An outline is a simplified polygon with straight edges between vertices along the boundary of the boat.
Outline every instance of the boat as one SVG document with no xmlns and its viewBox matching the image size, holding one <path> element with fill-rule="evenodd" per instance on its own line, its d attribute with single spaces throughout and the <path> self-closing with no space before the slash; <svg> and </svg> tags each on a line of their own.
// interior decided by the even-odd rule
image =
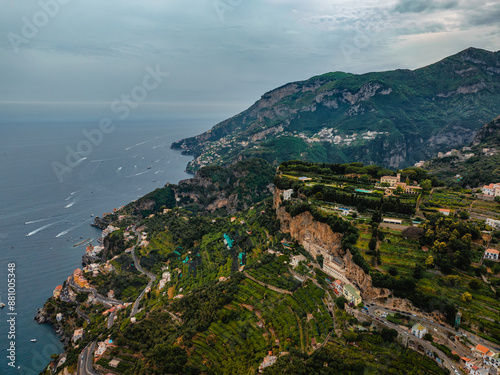
<svg viewBox="0 0 500 375">
<path fill-rule="evenodd" d="M 0 296 L 0 308 L 4 308 L 5 306 L 5 305 L 1 300 L 1 293 Z"/>
<path fill-rule="evenodd" d="M 153 167 L 149 166 L 148 165 L 147 169 L 151 169 Z"/>
<path fill-rule="evenodd" d="M 35 339 L 31 339 L 30 341 L 34 343 L 34 342 L 38 341 Z"/>
</svg>

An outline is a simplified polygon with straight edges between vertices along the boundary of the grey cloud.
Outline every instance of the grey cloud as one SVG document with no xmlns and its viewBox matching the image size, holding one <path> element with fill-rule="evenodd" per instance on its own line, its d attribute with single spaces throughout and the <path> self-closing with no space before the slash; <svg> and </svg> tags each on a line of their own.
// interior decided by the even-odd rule
<svg viewBox="0 0 500 375">
<path fill-rule="evenodd" d="M 467 17 L 466 18 L 469 25 L 474 26 L 478 26 L 493 25 L 500 26 L 500 4 L 496 3 L 474 9 L 467 13 Z"/>
<path fill-rule="evenodd" d="M 418 13 L 431 11 L 436 10 L 444 10 L 456 8 L 459 5 L 458 0 L 399 0 L 394 9 L 396 12 L 403 13 Z"/>
</svg>

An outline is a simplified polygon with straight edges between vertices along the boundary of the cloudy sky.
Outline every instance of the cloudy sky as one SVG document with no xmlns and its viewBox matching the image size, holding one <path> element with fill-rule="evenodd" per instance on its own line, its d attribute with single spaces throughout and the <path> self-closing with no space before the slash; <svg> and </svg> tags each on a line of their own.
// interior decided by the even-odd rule
<svg viewBox="0 0 500 375">
<path fill-rule="evenodd" d="M 82 1 L 69 0 L 0 0 L 0 120 L 33 114 L 39 116 L 99 116 L 110 109 L 110 104 L 133 93 L 141 102 L 134 113 L 138 115 L 215 117 L 220 120 L 246 109 L 265 92 L 291 81 L 301 80 L 330 71 L 364 72 L 400 68 L 417 68 L 431 63 L 471 46 L 495 51 L 500 48 L 500 2 L 484 0 L 360 0 L 356 1 L 330 0 L 89 0 Z M 150 69 L 156 70 L 156 81 L 152 80 Z"/>
</svg>

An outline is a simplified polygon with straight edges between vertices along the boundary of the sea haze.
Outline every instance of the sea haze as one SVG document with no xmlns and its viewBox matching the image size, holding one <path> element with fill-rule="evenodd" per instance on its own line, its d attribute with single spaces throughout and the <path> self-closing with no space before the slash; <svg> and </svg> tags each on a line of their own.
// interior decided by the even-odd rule
<svg viewBox="0 0 500 375">
<path fill-rule="evenodd" d="M 7 268 L 9 263 L 15 263 L 16 283 L 16 366 L 22 366 L 11 373 L 37 374 L 48 364 L 51 354 L 62 352 L 62 345 L 50 326 L 37 324 L 33 319 L 37 311 L 52 294 L 55 287 L 63 282 L 76 267 L 81 267 L 81 257 L 85 251 L 84 246 L 72 247 L 83 239 L 100 237 L 100 231 L 88 225 L 93 221 L 92 215 L 100 216 L 170 182 L 175 183 L 190 176 L 183 170 L 191 158 L 170 149 L 170 144 L 187 136 L 193 136 L 207 130 L 211 124 L 208 120 L 164 120 L 166 121 L 120 123 L 112 133 L 105 134 L 100 144 L 93 146 L 90 155 L 81 154 L 80 163 L 62 176 L 61 183 L 52 167 L 53 162 L 65 164 L 69 147 L 76 150 L 80 142 L 87 140 L 81 131 L 97 129 L 99 122 L 18 123 L 0 124 L 0 240 L 0 290 L 3 302 L 7 303 Z M 9 347 L 7 315 L 7 307 L 0 310 L 0 366 L 3 374 L 10 373 L 6 354 Z"/>
</svg>

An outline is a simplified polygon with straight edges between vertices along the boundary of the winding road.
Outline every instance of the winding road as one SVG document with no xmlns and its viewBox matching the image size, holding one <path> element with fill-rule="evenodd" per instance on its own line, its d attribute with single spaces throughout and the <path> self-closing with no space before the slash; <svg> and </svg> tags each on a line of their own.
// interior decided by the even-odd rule
<svg viewBox="0 0 500 375">
<path fill-rule="evenodd" d="M 79 357 L 78 362 L 77 371 L 77 375 L 102 375 L 97 372 L 93 369 L 93 355 L 95 348 L 96 342 L 94 341 L 87 346 L 82 352 Z"/>
<path fill-rule="evenodd" d="M 137 242 L 131 250 L 133 261 L 136 268 L 140 273 L 147 275 L 150 279 L 150 281 L 146 287 L 141 293 L 136 300 L 133 305 L 130 317 L 134 316 L 139 312 L 139 308 L 140 302 L 144 295 L 147 289 L 152 287 L 153 282 L 156 280 L 156 275 L 144 270 L 140 265 L 135 253 L 135 250 L 141 241 L 141 233 L 134 228 L 134 232 L 138 237 Z"/>
</svg>

